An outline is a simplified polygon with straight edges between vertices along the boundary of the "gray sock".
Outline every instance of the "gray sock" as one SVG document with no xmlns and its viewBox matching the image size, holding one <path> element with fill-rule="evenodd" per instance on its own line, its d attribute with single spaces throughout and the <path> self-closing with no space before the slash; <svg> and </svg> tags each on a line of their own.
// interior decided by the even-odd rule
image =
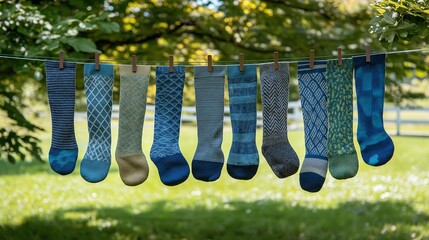
<svg viewBox="0 0 429 240">
<path fill-rule="evenodd" d="M 299 160 L 296 153 L 288 141 L 287 130 L 288 99 L 289 93 L 289 68 L 288 63 L 279 63 L 279 70 L 274 70 L 274 63 L 260 65 L 261 90 L 263 111 L 263 138 L 262 153 L 275 174 L 280 178 L 284 178 L 293 175 L 298 171 L 299 165 Z"/>
<path fill-rule="evenodd" d="M 225 67 L 221 66 L 214 66 L 212 72 L 208 72 L 207 67 L 195 67 L 195 84 L 197 125 L 198 131 L 198 145 L 192 163 L 192 172 L 194 177 L 199 180 L 206 181 L 215 181 L 220 176 L 224 161 L 224 156 L 221 147 L 223 136 L 224 97 L 224 93 Z"/>
</svg>

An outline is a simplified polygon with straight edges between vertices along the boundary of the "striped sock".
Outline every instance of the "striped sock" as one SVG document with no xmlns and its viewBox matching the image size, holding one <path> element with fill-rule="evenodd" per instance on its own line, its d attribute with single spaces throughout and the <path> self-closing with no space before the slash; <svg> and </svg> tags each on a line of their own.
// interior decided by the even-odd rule
<svg viewBox="0 0 429 240">
<path fill-rule="evenodd" d="M 245 68 L 243 72 L 240 71 L 238 66 L 228 66 L 228 84 L 230 108 L 230 113 L 233 136 L 232 144 L 228 158 L 227 165 L 227 171 L 231 177 L 244 180 L 250 179 L 256 174 L 259 163 L 259 157 L 255 141 L 256 131 L 256 104 L 257 84 L 256 65 L 245 65 Z"/>
<path fill-rule="evenodd" d="M 84 71 L 85 91 L 87 102 L 87 111 L 89 138 L 89 142 L 87 150 L 81 163 L 80 170 L 81 175 L 86 181 L 94 183 L 104 180 L 108 174 L 111 162 L 111 123 L 112 101 L 113 83 L 114 79 L 113 74 L 113 65 L 104 64 L 100 64 L 100 68 L 97 72 L 95 69 L 95 64 L 84 64 Z"/>
<path fill-rule="evenodd" d="M 131 65 L 120 65 L 120 98 L 119 121 L 118 140 L 115 155 L 118 165 L 121 179 L 127 186 L 135 186 L 142 183 L 147 179 L 149 172 L 148 164 L 145 156 L 142 151 L 142 139 L 143 125 L 146 107 L 146 99 L 150 73 L 150 66 L 137 66 L 137 71 L 133 74 Z"/>
<path fill-rule="evenodd" d="M 59 70 L 59 62 L 53 61 L 45 61 L 46 73 L 46 80 L 48 96 L 52 119 L 52 138 L 51 147 L 49 153 L 49 162 L 52 169 L 59 174 L 65 175 L 73 172 L 78 155 L 78 148 L 75 137 L 74 122 L 75 88 L 76 63 L 64 62 L 64 68 Z"/>
<path fill-rule="evenodd" d="M 301 102 L 304 122 L 305 141 L 306 153 L 305 158 L 300 171 L 300 184 L 302 189 L 311 192 L 316 192 L 320 190 L 324 183 L 327 171 L 328 164 L 327 151 L 327 134 L 328 130 L 326 104 L 327 99 L 326 90 L 326 61 L 315 61 L 315 65 L 313 69 L 309 69 L 309 62 L 298 62 L 298 78 Z"/>
<path fill-rule="evenodd" d="M 192 172 L 194 177 L 199 180 L 206 181 L 216 181 L 220 176 L 224 161 L 224 155 L 221 148 L 223 137 L 224 96 L 224 88 L 225 72 L 226 68 L 222 66 L 214 66 L 212 72 L 208 72 L 207 67 L 199 66 L 194 68 L 195 78 L 196 114 L 197 118 L 198 144 L 192 163 Z"/>
</svg>

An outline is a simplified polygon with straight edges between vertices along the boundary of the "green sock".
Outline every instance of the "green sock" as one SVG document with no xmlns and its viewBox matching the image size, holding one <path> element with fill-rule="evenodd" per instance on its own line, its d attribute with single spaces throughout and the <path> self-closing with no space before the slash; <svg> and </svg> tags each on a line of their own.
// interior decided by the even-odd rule
<svg viewBox="0 0 429 240">
<path fill-rule="evenodd" d="M 353 141 L 353 63 L 351 59 L 343 59 L 343 66 L 338 66 L 337 60 L 332 60 L 328 61 L 327 66 L 328 98 L 327 106 L 328 116 L 328 124 L 329 128 L 328 133 L 328 161 L 330 174 L 337 179 L 344 179 L 353 177 L 357 174 L 358 168 L 358 160 Z"/>
</svg>

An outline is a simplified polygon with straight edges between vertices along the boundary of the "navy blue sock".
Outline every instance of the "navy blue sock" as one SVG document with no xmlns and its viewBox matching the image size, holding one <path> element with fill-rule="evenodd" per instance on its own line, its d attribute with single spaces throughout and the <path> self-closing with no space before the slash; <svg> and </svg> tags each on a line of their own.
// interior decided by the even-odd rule
<svg viewBox="0 0 429 240">
<path fill-rule="evenodd" d="M 326 61 L 316 61 L 313 69 L 309 69 L 309 62 L 298 62 L 298 79 L 303 116 L 304 124 L 306 154 L 300 172 L 300 184 L 302 189 L 311 192 L 316 192 L 320 190 L 324 183 L 328 167 L 327 148 L 327 144 L 328 122 L 326 105 L 327 101 L 326 82 Z"/>
<path fill-rule="evenodd" d="M 259 157 L 255 141 L 256 133 L 256 112 L 257 82 L 256 65 L 245 65 L 244 71 L 240 73 L 239 66 L 228 66 L 228 85 L 230 109 L 230 113 L 233 136 L 232 144 L 227 162 L 227 170 L 230 176 L 237 179 L 245 180 L 250 179 L 256 174 L 259 163 Z"/>
<path fill-rule="evenodd" d="M 355 72 L 356 91 L 357 95 L 358 123 L 357 138 L 360 146 L 362 157 L 365 163 L 374 166 L 379 166 L 385 164 L 392 158 L 394 151 L 394 143 L 384 129 L 383 118 L 384 94 L 385 88 L 384 84 L 385 74 L 385 54 L 378 54 L 376 55 L 371 55 L 371 61 L 367 64 L 365 56 L 353 57 Z"/>
<path fill-rule="evenodd" d="M 155 111 L 155 118 L 154 141 L 150 153 L 150 157 L 158 169 L 161 180 L 165 185 L 172 186 L 177 185 L 183 182 L 188 178 L 190 171 L 188 163 L 181 152 L 178 144 L 180 129 L 182 102 L 185 74 L 185 66 L 174 66 L 174 72 L 169 73 L 169 67 L 165 66 L 158 66 L 156 69 L 156 88 Z"/>
<path fill-rule="evenodd" d="M 47 89 L 51 113 L 52 123 L 52 138 L 51 147 L 49 153 L 49 162 L 52 169 L 56 172 L 63 175 L 69 174 L 74 170 L 78 154 L 78 148 L 75 137 L 74 124 L 75 87 L 76 65 L 75 63 L 64 62 L 64 68 L 59 70 L 59 62 L 53 61 L 45 61 L 46 73 L 46 77 Z"/>
<path fill-rule="evenodd" d="M 85 91 L 87 103 L 87 112 L 89 136 L 89 142 L 87 150 L 81 163 L 80 170 L 81 175 L 86 181 L 94 183 L 104 180 L 108 174 L 111 162 L 111 123 L 112 101 L 113 83 L 114 79 L 113 72 L 113 65 L 104 64 L 100 64 L 100 68 L 97 72 L 95 69 L 95 64 L 84 64 L 84 71 Z"/>
</svg>

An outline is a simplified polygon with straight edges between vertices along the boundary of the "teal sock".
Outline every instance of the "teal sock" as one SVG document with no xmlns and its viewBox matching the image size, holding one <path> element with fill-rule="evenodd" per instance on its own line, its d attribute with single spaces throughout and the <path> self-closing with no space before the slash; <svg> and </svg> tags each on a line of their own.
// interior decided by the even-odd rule
<svg viewBox="0 0 429 240">
<path fill-rule="evenodd" d="M 231 122 L 233 134 L 233 139 L 227 163 L 227 170 L 230 176 L 237 179 L 245 180 L 250 179 L 256 174 L 259 163 L 259 157 L 255 141 L 256 133 L 256 104 L 257 84 L 256 65 L 245 65 L 244 72 L 240 71 L 238 66 L 228 66 L 228 84 Z"/>
<path fill-rule="evenodd" d="M 104 180 L 108 174 L 111 162 L 111 122 L 112 102 L 113 80 L 113 65 L 100 64 L 100 68 L 97 72 L 95 69 L 95 64 L 84 64 L 84 73 L 85 89 L 87 104 L 87 111 L 89 138 L 89 142 L 87 150 L 81 163 L 80 170 L 81 175 L 86 181 L 94 183 Z"/>
</svg>

